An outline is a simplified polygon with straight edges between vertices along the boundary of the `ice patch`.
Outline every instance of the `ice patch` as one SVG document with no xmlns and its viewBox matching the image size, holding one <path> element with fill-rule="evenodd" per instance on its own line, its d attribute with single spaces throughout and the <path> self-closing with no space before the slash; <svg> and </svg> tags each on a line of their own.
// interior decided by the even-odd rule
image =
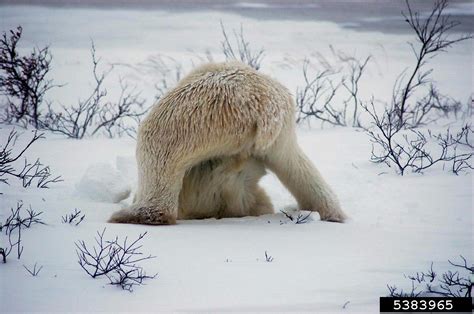
<svg viewBox="0 0 474 314">
<path fill-rule="evenodd" d="M 95 201 L 117 203 L 125 199 L 130 195 L 131 191 L 130 185 L 123 175 L 107 163 L 97 163 L 88 167 L 80 181 L 76 185 L 76 189 L 81 196 Z"/>
</svg>

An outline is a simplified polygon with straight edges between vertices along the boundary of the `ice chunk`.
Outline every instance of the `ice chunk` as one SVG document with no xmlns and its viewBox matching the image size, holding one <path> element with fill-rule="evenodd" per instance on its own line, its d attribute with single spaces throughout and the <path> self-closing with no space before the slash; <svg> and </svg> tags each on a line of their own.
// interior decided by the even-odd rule
<svg viewBox="0 0 474 314">
<path fill-rule="evenodd" d="M 81 196 L 97 201 L 117 203 L 127 198 L 130 194 L 131 190 L 130 185 L 126 179 L 115 169 L 110 164 L 104 163 L 98 163 L 90 166 L 85 172 L 83 176 L 76 186 L 77 190 Z"/>
</svg>

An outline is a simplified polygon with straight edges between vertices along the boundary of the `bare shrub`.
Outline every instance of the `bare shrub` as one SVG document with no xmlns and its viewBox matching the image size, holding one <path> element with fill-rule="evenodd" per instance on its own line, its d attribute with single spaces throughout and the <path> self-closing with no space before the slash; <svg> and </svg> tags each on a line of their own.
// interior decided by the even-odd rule
<svg viewBox="0 0 474 314">
<path fill-rule="evenodd" d="M 240 27 L 240 31 L 233 30 L 233 41 L 228 35 L 224 25 L 221 20 L 220 24 L 223 37 L 221 43 L 222 50 L 227 60 L 238 60 L 248 65 L 256 70 L 259 70 L 264 57 L 264 51 L 262 48 L 258 50 L 253 50 L 250 46 L 250 44 L 245 38 L 243 30 L 243 26 Z"/>
<path fill-rule="evenodd" d="M 323 69 L 310 74 L 309 69 L 310 61 L 306 59 L 303 63 L 302 69 L 304 81 L 303 87 L 297 88 L 296 95 L 296 101 L 298 114 L 297 123 L 300 123 L 309 119 L 314 118 L 331 125 L 360 127 L 359 114 L 360 107 L 362 103 L 359 93 L 359 84 L 371 56 L 362 59 L 358 59 L 353 56 L 348 56 L 340 52 L 336 51 L 331 47 L 332 52 L 340 66 L 336 68 L 323 58 L 319 60 L 323 67 Z M 335 104 L 335 96 L 340 93 L 345 99 L 339 104 Z"/>
<path fill-rule="evenodd" d="M 23 228 L 28 229 L 34 224 L 45 224 L 39 216 L 43 213 L 41 212 L 36 212 L 30 207 L 24 211 L 26 211 L 27 216 L 23 217 L 21 216 L 21 212 L 23 207 L 23 203 L 18 201 L 16 208 L 11 208 L 11 213 L 6 219 L 4 223 L 0 224 L 0 232 L 4 232 L 8 240 L 8 245 L 3 245 L 0 249 L 0 254 L 2 257 L 4 263 L 6 263 L 6 259 L 12 251 L 16 248 L 17 258 L 20 259 L 23 251 L 22 239 L 21 238 Z"/>
<path fill-rule="evenodd" d="M 450 168 L 453 173 L 458 174 L 473 167 L 470 162 L 472 155 L 472 146 L 467 138 L 472 132 L 469 124 L 456 133 L 452 133 L 448 128 L 444 133 L 434 134 L 430 131 L 424 132 L 414 129 L 434 122 L 442 116 L 448 116 L 451 112 L 456 116 L 462 107 L 461 103 L 441 94 L 429 79 L 432 69 L 427 68 L 427 62 L 439 53 L 444 51 L 455 43 L 471 38 L 471 34 L 451 38 L 448 33 L 460 23 L 451 20 L 450 16 L 443 13 L 449 3 L 445 0 L 439 0 L 435 2 L 432 10 L 426 18 L 419 13 L 413 11 L 408 0 L 406 2 L 408 13 L 403 13 L 406 21 L 415 33 L 419 46 L 409 43 L 416 59 L 416 64 L 409 76 L 402 72 L 395 83 L 390 104 L 386 104 L 382 114 L 378 114 L 373 103 L 362 106 L 370 116 L 374 128 L 364 128 L 373 142 L 371 161 L 378 163 L 385 163 L 390 166 L 395 165 L 397 173 L 403 175 L 406 169 L 410 169 L 414 172 L 422 172 L 436 164 L 451 164 Z M 413 94 L 423 92 L 426 96 L 414 100 Z M 429 149 L 429 140 L 435 143 L 435 149 Z M 412 131 L 408 133 L 403 130 L 409 129 Z M 470 147 L 466 150 L 465 146 Z"/>
<path fill-rule="evenodd" d="M 395 83 L 392 100 L 392 105 L 396 113 L 398 127 L 405 127 L 414 128 L 429 123 L 429 113 L 439 108 L 443 112 L 454 110 L 458 104 L 446 102 L 440 108 L 439 103 L 438 93 L 430 82 L 429 77 L 433 69 L 425 67 L 428 61 L 439 53 L 444 51 L 451 46 L 456 43 L 472 38 L 472 35 L 464 35 L 453 38 L 449 36 L 449 32 L 461 23 L 456 21 L 452 21 L 450 16 L 443 13 L 448 5 L 448 0 L 437 0 L 431 12 L 426 17 L 418 12 L 413 11 L 408 0 L 406 0 L 407 13 L 402 13 L 406 21 L 410 27 L 415 33 L 418 44 L 416 48 L 414 43 L 409 43 L 416 59 L 415 65 L 410 74 L 402 72 Z M 425 97 L 419 100 L 411 101 L 412 96 L 417 90 L 427 86 L 429 87 Z"/>
<path fill-rule="evenodd" d="M 432 10 L 427 17 L 413 11 L 408 0 L 406 0 L 408 12 L 402 13 L 411 29 L 415 32 L 418 44 L 409 43 L 416 59 L 414 68 L 408 74 L 405 70 L 399 75 L 394 84 L 391 102 L 387 107 L 396 114 L 390 118 L 396 124 L 395 129 L 408 128 L 414 128 L 430 124 L 443 116 L 447 117 L 451 112 L 456 118 L 463 107 L 461 103 L 441 93 L 430 79 L 432 69 L 427 66 L 428 61 L 439 53 L 456 43 L 472 38 L 472 35 L 463 35 L 452 38 L 449 34 L 460 22 L 451 21 L 450 15 L 443 14 L 448 4 L 447 0 L 437 0 Z M 359 113 L 362 102 L 359 95 L 359 84 L 370 58 L 358 59 L 336 51 L 330 47 L 340 67 L 335 67 L 320 55 L 322 69 L 310 74 L 308 69 L 309 61 L 305 60 L 303 64 L 303 71 L 304 85 L 296 90 L 296 100 L 298 112 L 297 122 L 302 122 L 314 118 L 331 125 L 360 127 Z M 340 104 L 336 103 L 337 96 L 343 92 L 347 94 L 346 99 Z"/>
<path fill-rule="evenodd" d="M 5 234 L 6 234 L 13 230 L 20 227 L 29 228 L 34 224 L 45 224 L 39 216 L 44 212 L 35 212 L 30 205 L 25 211 L 27 215 L 23 218 L 20 214 L 23 208 L 23 202 L 19 201 L 17 204 L 16 208 L 11 208 L 11 214 L 6 218 L 5 222 L 0 227 L 0 232 L 5 229 Z"/>
<path fill-rule="evenodd" d="M 134 65 L 119 63 L 114 65 L 131 68 L 133 75 L 146 75 L 150 77 L 156 90 L 155 101 L 158 101 L 170 88 L 174 87 L 183 76 L 184 70 L 184 66 L 188 64 L 169 56 L 158 54 L 149 57 L 144 61 Z M 249 65 L 256 70 L 260 69 L 264 56 L 264 49 L 254 50 L 245 38 L 242 25 L 239 31 L 233 30 L 229 33 L 222 22 L 220 24 L 223 37 L 221 43 L 221 49 L 227 61 L 233 60 L 237 60 Z M 189 65 L 193 67 L 204 62 L 214 62 L 214 57 L 210 51 L 206 51 L 205 56 L 197 55 L 189 60 Z"/>
<path fill-rule="evenodd" d="M 70 138 L 81 139 L 87 136 L 93 136 L 101 131 L 110 137 L 121 136 L 125 134 L 133 137 L 136 132 L 136 127 L 141 118 L 146 112 L 143 108 L 144 100 L 140 98 L 140 94 L 131 89 L 128 85 L 121 81 L 121 92 L 119 98 L 116 102 L 108 102 L 104 99 L 107 95 L 107 91 L 103 84 L 112 69 L 99 73 L 98 69 L 100 58 L 97 58 L 94 44 L 92 42 L 91 52 L 93 68 L 94 88 L 92 92 L 86 99 L 81 101 L 75 106 L 69 107 L 63 106 L 61 112 L 54 111 L 49 104 L 48 110 L 40 124 L 41 128 L 65 135 Z"/>
<path fill-rule="evenodd" d="M 119 241 L 118 236 L 111 240 L 104 240 L 105 229 L 101 232 L 98 232 L 94 242 L 98 245 L 89 249 L 84 241 L 79 241 L 75 243 L 76 247 L 76 252 L 79 259 L 78 262 L 82 269 L 90 276 L 94 278 L 105 276 L 109 279 L 111 285 L 117 285 L 125 290 L 132 291 L 134 285 L 141 285 L 145 279 L 152 279 L 156 277 L 156 274 L 152 276 L 147 275 L 143 269 L 138 263 L 142 261 L 154 258 L 152 255 L 145 256 L 139 251 L 142 246 L 139 242 L 143 239 L 147 232 L 140 234 L 137 239 L 132 241 L 129 245 L 127 236 L 123 241 Z"/>
<path fill-rule="evenodd" d="M 403 125 L 398 124 L 399 118 L 396 111 L 386 107 L 383 114 L 379 115 L 376 110 L 374 103 L 372 102 L 370 107 L 363 105 L 363 107 L 372 118 L 375 129 L 365 129 L 372 143 L 371 161 L 375 163 L 384 163 L 390 167 L 394 166 L 397 173 L 403 176 L 407 169 L 420 173 L 436 164 L 441 163 L 445 164 L 451 162 L 451 168 L 453 173 L 458 174 L 467 169 L 473 169 L 469 162 L 473 154 L 471 150 L 461 150 L 462 142 L 470 143 L 469 136 L 472 131 L 468 125 L 464 126 L 460 131 L 453 134 L 448 128 L 445 133 L 434 134 L 429 130 L 426 132 L 411 129 L 407 132 L 402 129 Z M 434 143 L 437 149 L 430 149 L 429 145 Z"/>
<path fill-rule="evenodd" d="M 334 125 L 345 125 L 343 113 L 332 106 L 332 102 L 335 95 L 340 86 L 340 83 L 336 84 L 333 81 L 332 77 L 334 73 L 328 69 L 323 70 L 311 75 L 308 73 L 309 60 L 305 60 L 303 64 L 303 75 L 305 83 L 304 88 L 298 88 L 296 92 L 296 101 L 298 112 L 297 123 L 313 117 L 327 123 Z"/>
<path fill-rule="evenodd" d="M 296 224 L 303 224 L 308 222 L 311 221 L 311 216 L 312 212 L 310 212 L 306 214 L 304 214 L 300 212 L 297 213 L 296 217 L 286 211 L 282 210 L 279 211 L 284 214 L 288 219 Z"/>
<path fill-rule="evenodd" d="M 156 91 L 155 100 L 156 102 L 165 95 L 169 89 L 175 86 L 183 76 L 183 64 L 177 60 L 171 57 L 162 55 L 149 56 L 145 61 L 134 66 L 126 65 L 129 67 L 140 75 L 149 75 L 153 77 L 154 85 Z"/>
<path fill-rule="evenodd" d="M 47 75 L 50 71 L 52 56 L 49 51 L 49 47 L 34 50 L 30 55 L 20 56 L 17 46 L 22 34 L 22 29 L 20 25 L 16 30 L 11 30 L 9 36 L 5 32 L 0 40 L 0 84 L 0 93 L 7 95 L 7 106 L 3 116 L 3 121 L 10 123 L 14 122 L 26 127 L 31 124 L 38 129 L 46 129 L 72 138 L 81 139 L 86 136 L 92 136 L 98 133 L 102 132 L 110 137 L 126 135 L 134 137 L 136 132 L 136 127 L 140 119 L 144 114 L 143 106 L 145 102 L 136 91 L 120 80 L 121 92 L 118 99 L 114 102 L 104 100 L 108 92 L 104 86 L 104 81 L 112 69 L 99 73 L 98 66 L 100 60 L 96 56 L 94 44 L 91 49 L 92 54 L 93 72 L 95 86 L 89 97 L 81 101 L 75 106 L 69 107 L 63 106 L 60 112 L 53 110 L 52 102 L 44 102 L 46 92 L 55 86 L 52 80 L 47 79 Z M 29 165 L 34 167 L 39 165 Z"/>
<path fill-rule="evenodd" d="M 448 260 L 449 264 L 454 267 L 454 270 L 450 270 L 440 275 L 433 270 L 433 263 L 428 271 L 417 272 L 416 274 L 404 277 L 410 280 L 411 287 L 409 291 L 405 291 L 393 285 L 387 285 L 389 292 L 389 296 L 394 297 L 408 297 L 431 296 L 456 297 L 472 297 L 473 282 L 470 277 L 474 271 L 474 267 L 468 265 L 467 261 L 462 255 L 460 256 L 461 262 L 459 263 L 455 263 Z"/>
<path fill-rule="evenodd" d="M 140 64 L 135 68 L 140 72 L 145 72 L 143 73 L 153 74 L 157 79 L 154 85 L 156 91 L 155 100 L 157 101 L 166 94 L 168 90 L 176 85 L 183 76 L 183 66 L 180 62 L 175 59 L 171 57 L 167 57 L 160 55 L 149 57 L 146 61 Z"/>
<path fill-rule="evenodd" d="M 15 164 L 37 140 L 44 138 L 43 133 L 34 132 L 33 136 L 24 147 L 20 148 L 18 152 L 14 153 L 14 148 L 17 142 L 19 135 L 17 131 L 11 130 L 5 143 L 0 148 L 0 182 L 3 183 L 8 184 L 8 178 L 11 177 L 21 180 L 24 188 L 30 186 L 34 183 L 39 188 L 48 188 L 50 183 L 57 183 L 63 181 L 60 176 L 52 176 L 49 166 L 42 165 L 38 158 L 34 163 L 29 163 L 25 157 L 24 164 L 21 170 L 15 169 Z"/>
<path fill-rule="evenodd" d="M 15 30 L 10 30 L 8 35 L 5 31 L 0 40 L 0 92 L 7 97 L 7 106 L 3 118 L 4 121 L 10 123 L 12 122 L 21 123 L 25 126 L 31 123 L 34 127 L 38 128 L 41 111 L 41 106 L 44 101 L 44 97 L 47 91 L 56 86 L 53 81 L 46 78 L 51 69 L 51 63 L 52 57 L 47 46 L 40 49 L 34 49 L 29 55 L 21 56 L 18 51 L 17 47 L 22 35 L 22 27 L 18 26 Z"/>
<path fill-rule="evenodd" d="M 473 132 L 472 128 L 468 125 L 465 125 L 461 130 L 455 133 L 452 133 L 449 128 L 443 133 L 433 134 L 429 132 L 430 136 L 435 139 L 439 147 L 441 147 L 441 155 L 438 160 L 431 158 L 427 153 L 426 158 L 425 165 L 418 168 L 418 172 L 427 168 L 439 161 L 452 161 L 451 171 L 455 174 L 458 175 L 468 169 L 474 169 L 470 162 L 473 155 L 472 148 L 469 137 Z M 465 149 L 462 149 L 463 145 Z"/>
<path fill-rule="evenodd" d="M 24 187 L 29 187 L 36 180 L 36 187 L 41 188 L 49 188 L 49 184 L 52 183 L 62 182 L 63 181 L 60 176 L 55 177 L 51 178 L 51 172 L 49 166 L 44 165 L 37 159 L 34 163 L 30 164 L 25 160 L 23 168 L 20 172 L 20 176 L 23 180 L 22 183 Z"/>
<path fill-rule="evenodd" d="M 85 216 L 85 214 L 81 214 L 81 211 L 76 208 L 72 213 L 62 216 L 62 223 L 66 223 L 77 226 L 84 220 Z"/>
</svg>

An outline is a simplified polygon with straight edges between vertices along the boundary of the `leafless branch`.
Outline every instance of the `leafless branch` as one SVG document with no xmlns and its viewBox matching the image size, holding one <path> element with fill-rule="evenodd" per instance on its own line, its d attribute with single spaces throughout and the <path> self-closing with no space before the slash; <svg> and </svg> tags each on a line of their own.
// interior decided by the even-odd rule
<svg viewBox="0 0 474 314">
<path fill-rule="evenodd" d="M 8 177 L 14 177 L 21 180 L 23 187 L 29 187 L 35 180 L 37 188 L 48 188 L 49 184 L 63 181 L 60 176 L 52 176 L 49 166 L 44 166 L 38 158 L 32 165 L 25 158 L 23 168 L 20 170 L 15 169 L 14 165 L 30 147 L 35 142 L 40 139 L 44 138 L 43 133 L 39 133 L 35 130 L 32 138 L 16 153 L 13 152 L 14 147 L 19 136 L 16 130 L 12 130 L 7 138 L 6 142 L 0 148 L 0 183 L 4 183 L 8 184 Z"/>
<path fill-rule="evenodd" d="M 306 223 L 310 221 L 310 219 L 309 219 L 312 213 L 313 212 L 310 212 L 305 215 L 301 213 L 298 213 L 298 216 L 296 218 L 295 224 L 302 224 Z"/>
<path fill-rule="evenodd" d="M 38 269 L 37 267 L 37 263 L 35 263 L 33 267 L 33 269 L 29 269 L 27 266 L 23 265 L 23 266 L 27 271 L 29 273 L 34 277 L 36 277 L 42 269 L 43 267 L 44 266 L 40 266 Z"/>
<path fill-rule="evenodd" d="M 371 56 L 367 56 L 363 61 L 358 60 L 354 58 L 350 58 L 347 62 L 349 63 L 350 69 L 348 80 L 343 80 L 342 84 L 349 94 L 348 99 L 344 101 L 345 106 L 344 109 L 344 116 L 346 116 L 346 113 L 349 102 L 353 102 L 353 108 L 352 127 L 361 127 L 358 114 L 358 110 L 361 105 L 361 101 L 359 95 L 359 82 L 369 61 L 371 58 Z"/>
<path fill-rule="evenodd" d="M 308 222 L 312 220 L 310 219 L 312 212 L 306 213 L 308 214 L 303 214 L 302 212 L 298 212 L 297 216 L 295 217 L 289 213 L 283 210 L 280 210 L 281 213 L 285 215 L 288 219 L 296 224 L 303 224 Z"/>
<path fill-rule="evenodd" d="M 222 21 L 220 23 L 223 39 L 221 42 L 222 50 L 227 60 L 238 60 L 242 62 L 247 64 L 256 70 L 259 70 L 264 56 L 264 50 L 262 49 L 255 51 L 250 47 L 250 43 L 246 40 L 243 31 L 243 26 L 240 27 L 240 32 L 233 30 L 234 39 L 233 43 L 229 37 Z"/>
<path fill-rule="evenodd" d="M 268 251 L 265 251 L 265 261 L 267 262 L 271 262 L 275 259 L 266 252 Z"/>
<path fill-rule="evenodd" d="M 279 211 L 285 215 L 285 217 L 287 217 L 290 221 L 294 221 L 294 219 L 292 215 L 287 212 L 283 210 L 281 210 Z"/>
<path fill-rule="evenodd" d="M 77 226 L 84 220 L 85 216 L 85 214 L 84 213 L 81 217 L 81 211 L 76 208 L 73 212 L 64 216 L 62 216 L 62 222 L 64 223 L 73 224 L 76 226 Z"/>
</svg>

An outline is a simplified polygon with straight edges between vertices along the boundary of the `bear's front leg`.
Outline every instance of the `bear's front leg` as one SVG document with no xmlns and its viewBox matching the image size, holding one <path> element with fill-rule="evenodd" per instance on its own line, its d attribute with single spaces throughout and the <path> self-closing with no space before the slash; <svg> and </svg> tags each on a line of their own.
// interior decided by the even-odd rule
<svg viewBox="0 0 474 314">
<path fill-rule="evenodd" d="M 158 165 L 155 163 L 151 165 L 142 161 L 139 165 L 139 187 L 132 205 L 113 214 L 108 222 L 117 223 L 148 224 L 149 225 L 168 225 L 175 224 L 178 216 L 178 203 L 179 195 L 185 171 L 184 168 L 178 171 L 173 167 L 166 168 L 164 164 Z"/>
<path fill-rule="evenodd" d="M 147 224 L 150 225 L 170 225 L 176 223 L 177 214 L 176 210 L 172 211 L 160 209 L 157 205 L 150 204 L 146 204 L 135 203 L 131 207 L 117 211 L 110 218 L 108 222 L 115 223 Z"/>
</svg>

